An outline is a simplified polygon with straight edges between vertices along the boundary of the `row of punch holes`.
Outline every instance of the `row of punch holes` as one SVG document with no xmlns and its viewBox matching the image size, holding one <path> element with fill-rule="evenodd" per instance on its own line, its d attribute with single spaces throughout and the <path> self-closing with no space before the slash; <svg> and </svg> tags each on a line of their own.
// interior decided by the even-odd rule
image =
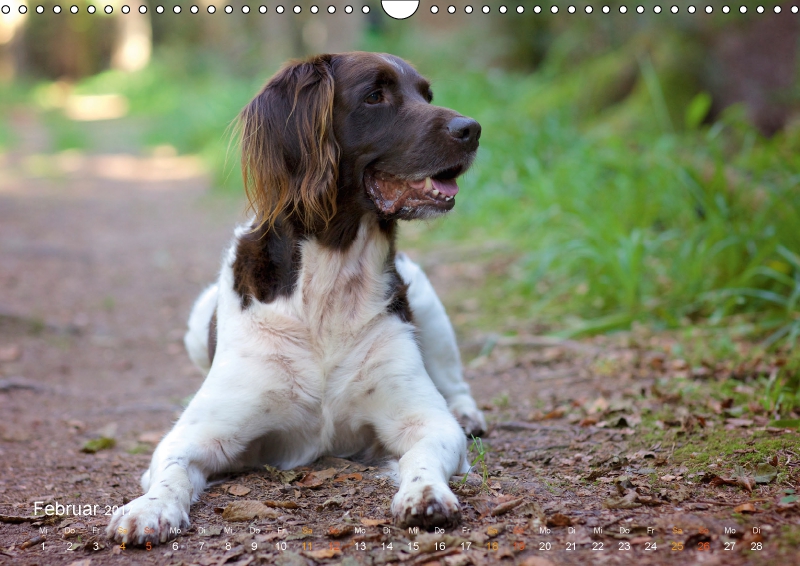
<svg viewBox="0 0 800 566">
<path fill-rule="evenodd" d="M 0 9 L 0 13 L 9 14 L 11 10 L 10 6 L 4 4 Z M 669 13 L 676 14 L 681 10 L 678 6 L 673 5 L 669 7 Z M 639 14 L 643 14 L 646 10 L 643 5 L 638 5 L 633 9 Z M 234 8 L 227 4 L 222 10 L 227 14 L 233 14 Z M 112 14 L 114 9 L 111 5 L 106 5 L 102 11 L 107 14 Z M 172 7 L 172 13 L 179 14 L 183 11 L 180 5 L 176 5 Z M 189 13 L 196 14 L 201 10 L 195 4 L 189 8 Z M 256 10 L 261 14 L 267 14 L 267 7 L 261 4 Z M 686 8 L 687 13 L 694 14 L 699 9 L 691 5 Z M 18 10 L 21 15 L 27 13 L 28 7 L 20 4 Z M 130 13 L 131 9 L 129 5 L 123 5 L 120 10 L 124 14 Z M 343 8 L 345 13 L 350 14 L 354 12 L 352 5 L 347 5 Z M 449 5 L 446 10 L 448 14 L 454 14 L 457 10 L 455 6 Z M 579 10 L 573 5 L 566 7 L 568 13 L 573 14 Z M 291 10 L 296 14 L 300 14 L 303 8 L 296 4 Z M 87 13 L 94 14 L 97 10 L 96 6 L 91 5 L 87 7 Z M 535 14 L 539 14 L 546 10 L 537 5 L 532 10 Z M 704 9 L 705 13 L 710 14 L 714 13 L 714 7 L 706 5 Z M 41 4 L 34 9 L 37 14 L 43 14 L 45 9 Z M 79 13 L 79 8 L 73 4 L 68 10 L 73 14 Z M 209 5 L 206 10 L 210 14 L 214 14 L 217 10 L 214 5 Z M 594 9 L 591 5 L 586 5 L 583 10 L 588 14 L 593 13 Z M 275 8 L 275 13 L 282 14 L 287 10 L 280 5 Z M 430 7 L 431 13 L 436 14 L 441 10 L 436 4 Z M 483 14 L 490 14 L 491 8 L 485 5 L 480 9 Z M 549 8 L 550 13 L 557 14 L 561 9 L 554 5 Z M 156 13 L 161 14 L 165 12 L 165 8 L 159 4 L 155 9 Z M 318 6 L 312 5 L 309 10 L 313 14 L 317 14 L 320 10 Z M 328 13 L 332 14 L 336 12 L 336 6 L 330 5 L 326 8 Z M 144 14 L 149 10 L 146 6 L 140 5 L 138 9 L 139 13 Z M 473 14 L 474 8 L 469 5 L 464 8 L 464 13 Z M 602 13 L 607 14 L 612 10 L 609 6 L 605 5 L 601 7 Z M 63 11 L 61 6 L 57 5 L 52 8 L 54 13 L 59 14 Z M 657 5 L 652 8 L 654 13 L 659 14 L 663 11 L 661 6 Z M 726 5 L 720 9 L 725 14 L 731 13 L 731 7 Z M 361 6 L 361 12 L 367 15 L 370 11 L 370 6 Z M 504 5 L 497 9 L 502 15 L 510 10 Z M 748 12 L 748 8 L 742 5 L 737 10 L 744 15 Z M 624 14 L 628 12 L 628 7 L 623 5 L 618 8 L 620 13 Z M 517 6 L 515 11 L 519 14 L 523 14 L 526 9 L 522 6 Z M 766 9 L 762 6 L 757 6 L 755 11 L 762 15 Z M 247 14 L 252 10 L 246 5 L 241 8 L 242 13 Z M 797 14 L 799 10 L 797 5 L 790 7 L 792 14 Z M 772 8 L 776 14 L 781 12 L 781 7 L 777 5 Z"/>
</svg>

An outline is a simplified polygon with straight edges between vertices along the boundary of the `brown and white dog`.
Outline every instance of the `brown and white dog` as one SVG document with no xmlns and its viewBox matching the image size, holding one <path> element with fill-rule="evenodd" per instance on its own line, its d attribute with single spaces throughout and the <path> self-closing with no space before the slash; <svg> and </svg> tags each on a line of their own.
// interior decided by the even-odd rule
<svg viewBox="0 0 800 566">
<path fill-rule="evenodd" d="M 430 84 L 406 62 L 392 55 L 357 52 L 318 56 L 283 67 L 241 113 L 242 163 L 247 191 L 256 218 L 236 230 L 217 282 L 202 293 L 192 310 L 185 342 L 192 359 L 208 376 L 176 424 L 159 445 L 141 482 L 146 494 L 124 506 L 108 525 L 107 536 L 129 544 L 162 543 L 189 524 L 190 503 L 197 500 L 210 476 L 266 463 L 286 469 L 307 464 L 324 455 L 347 457 L 387 456 L 397 460 L 399 488 L 390 508 L 398 525 L 428 527 L 453 525 L 460 519 L 459 502 L 447 485 L 452 474 L 467 470 L 465 434 L 481 434 L 486 424 L 464 381 L 454 333 L 443 307 L 422 269 L 394 249 L 397 220 L 431 217 L 452 210 L 458 188 L 455 179 L 468 168 L 476 155 L 481 125 L 449 109 L 433 106 Z"/>
</svg>

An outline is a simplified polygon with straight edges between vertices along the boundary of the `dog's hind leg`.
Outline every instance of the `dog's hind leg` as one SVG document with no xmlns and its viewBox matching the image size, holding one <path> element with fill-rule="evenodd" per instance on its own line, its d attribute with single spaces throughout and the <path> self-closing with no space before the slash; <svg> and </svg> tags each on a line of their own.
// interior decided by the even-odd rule
<svg viewBox="0 0 800 566">
<path fill-rule="evenodd" d="M 461 361 L 454 331 L 444 308 L 430 282 L 420 267 L 409 259 L 405 254 L 398 253 L 396 257 L 396 268 L 402 279 L 408 286 L 408 299 L 419 338 L 425 367 L 436 387 L 446 400 L 451 411 L 458 419 L 467 435 L 480 436 L 486 429 L 486 423 L 472 396 L 468 385 L 463 378 Z"/>
<path fill-rule="evenodd" d="M 184 338 L 184 343 L 190 358 L 193 362 L 203 373 L 207 374 L 211 366 L 211 360 L 213 356 L 213 352 L 209 356 L 209 328 L 217 307 L 219 290 L 218 284 L 213 284 L 204 290 L 195 302 L 188 321 L 188 328 Z M 217 329 L 212 329 L 215 333 Z"/>
</svg>

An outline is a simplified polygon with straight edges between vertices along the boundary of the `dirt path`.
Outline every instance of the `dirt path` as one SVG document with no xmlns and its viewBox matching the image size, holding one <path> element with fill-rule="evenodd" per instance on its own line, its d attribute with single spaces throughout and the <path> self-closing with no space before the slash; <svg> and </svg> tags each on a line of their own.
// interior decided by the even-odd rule
<svg viewBox="0 0 800 566">
<path fill-rule="evenodd" d="M 0 165 L 0 530 L 0 563 L 24 564 L 180 564 L 445 564 L 451 566 L 471 564 L 778 564 L 798 563 L 798 510 L 771 505 L 782 495 L 777 484 L 748 491 L 698 476 L 671 458 L 674 451 L 692 440 L 691 420 L 673 405 L 683 435 L 674 442 L 648 442 L 639 420 L 645 405 L 656 403 L 655 379 L 665 375 L 667 359 L 654 364 L 645 347 L 624 341 L 550 344 L 535 340 L 500 341 L 493 349 L 465 323 L 474 304 L 448 304 L 464 340 L 467 376 L 492 425 L 486 440 L 486 465 L 456 487 L 464 508 L 464 525 L 446 534 L 409 533 L 391 527 L 389 506 L 394 487 L 376 469 L 333 458 L 287 476 L 267 469 L 233 477 L 211 488 L 192 509 L 192 527 L 172 544 L 150 550 L 112 548 L 99 534 L 108 521 L 105 509 L 140 495 L 138 480 L 157 441 L 202 381 L 182 349 L 183 327 L 194 297 L 214 277 L 221 253 L 241 212 L 241 203 L 210 196 L 207 182 L 193 174 L 193 163 L 182 159 L 65 155 L 37 160 L 28 153 L 8 156 Z M 798 470 L 791 462 L 798 435 L 761 426 L 756 433 L 772 439 L 783 488 L 797 484 Z M 468 283 L 463 264 L 440 264 L 435 254 L 415 256 L 427 263 L 435 285 L 460 297 Z M 33 515 L 36 504 L 91 505 L 93 513 L 14 522 Z M 240 522 L 229 521 L 223 510 L 244 499 L 267 503 L 266 516 Z M 115 446 L 92 453 L 82 452 L 88 440 L 113 437 Z M 753 501 L 755 513 L 733 507 Z"/>
</svg>

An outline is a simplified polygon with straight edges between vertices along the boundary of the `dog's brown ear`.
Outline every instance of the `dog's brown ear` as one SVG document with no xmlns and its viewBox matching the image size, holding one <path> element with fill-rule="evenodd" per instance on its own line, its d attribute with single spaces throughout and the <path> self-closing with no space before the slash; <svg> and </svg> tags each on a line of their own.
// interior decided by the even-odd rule
<svg viewBox="0 0 800 566">
<path fill-rule="evenodd" d="M 288 63 L 271 78 L 259 94 L 245 107 L 240 116 L 242 159 L 242 170 L 247 197 L 260 225 L 272 226 L 281 213 L 286 212 L 297 216 L 307 228 L 327 224 L 335 213 L 336 186 L 338 162 L 338 149 L 333 133 L 334 81 L 330 55 L 320 55 L 304 61 Z"/>
</svg>

